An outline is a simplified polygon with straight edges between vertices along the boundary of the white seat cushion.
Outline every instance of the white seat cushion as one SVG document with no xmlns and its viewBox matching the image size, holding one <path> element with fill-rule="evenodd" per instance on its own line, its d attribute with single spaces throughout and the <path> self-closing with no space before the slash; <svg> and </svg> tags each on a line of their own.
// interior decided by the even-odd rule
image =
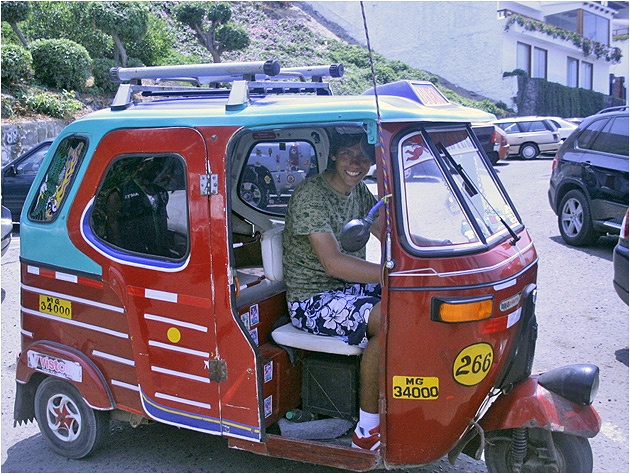
<svg viewBox="0 0 630 474">
<path fill-rule="evenodd" d="M 276 281 L 283 281 L 283 271 L 282 256 L 283 252 L 282 245 L 282 233 L 285 227 L 275 227 L 264 232 L 261 237 L 261 247 L 264 273 L 269 280 Z"/>
<path fill-rule="evenodd" d="M 344 355 L 360 355 L 364 351 L 360 347 L 347 344 L 342 340 L 336 337 L 315 335 L 297 328 L 290 323 L 288 323 L 272 331 L 272 339 L 279 345 L 316 352 Z"/>
</svg>

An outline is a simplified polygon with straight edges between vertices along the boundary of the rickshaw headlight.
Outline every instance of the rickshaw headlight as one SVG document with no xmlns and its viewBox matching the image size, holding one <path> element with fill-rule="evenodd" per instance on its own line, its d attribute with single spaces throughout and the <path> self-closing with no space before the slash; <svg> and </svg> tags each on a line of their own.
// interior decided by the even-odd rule
<svg viewBox="0 0 630 474">
<path fill-rule="evenodd" d="M 561 396 L 580 405 L 587 406 L 592 404 L 598 390 L 599 384 L 599 368 L 591 364 L 574 364 L 566 366 L 552 369 L 540 375 L 538 379 L 538 384 Z"/>
<path fill-rule="evenodd" d="M 448 323 L 458 323 L 483 320 L 492 317 L 493 297 L 490 295 L 486 296 L 469 298 L 453 297 L 434 297 L 432 301 L 432 320 Z"/>
</svg>

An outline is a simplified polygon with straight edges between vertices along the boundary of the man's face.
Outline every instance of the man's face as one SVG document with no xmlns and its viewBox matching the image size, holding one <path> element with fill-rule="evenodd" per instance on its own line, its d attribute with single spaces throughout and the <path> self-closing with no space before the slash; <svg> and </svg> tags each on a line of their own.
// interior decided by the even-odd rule
<svg viewBox="0 0 630 474">
<path fill-rule="evenodd" d="M 333 158 L 335 162 L 335 171 L 336 179 L 347 187 L 349 191 L 357 185 L 367 174 L 372 163 L 362 152 L 360 144 L 339 148 Z"/>
</svg>

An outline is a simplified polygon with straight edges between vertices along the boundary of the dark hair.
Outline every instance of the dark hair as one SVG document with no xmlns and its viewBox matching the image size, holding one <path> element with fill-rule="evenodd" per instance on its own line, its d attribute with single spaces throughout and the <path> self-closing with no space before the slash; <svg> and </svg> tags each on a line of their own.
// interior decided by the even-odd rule
<svg viewBox="0 0 630 474">
<path fill-rule="evenodd" d="M 361 133 L 340 133 L 334 130 L 330 134 L 330 156 L 335 156 L 340 148 L 345 147 L 351 147 L 360 143 L 362 138 L 365 135 Z"/>
</svg>

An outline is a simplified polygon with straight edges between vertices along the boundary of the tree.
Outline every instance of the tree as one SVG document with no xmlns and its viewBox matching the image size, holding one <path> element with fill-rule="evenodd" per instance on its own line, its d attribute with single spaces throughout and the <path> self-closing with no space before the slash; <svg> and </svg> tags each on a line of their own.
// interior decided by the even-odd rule
<svg viewBox="0 0 630 474">
<path fill-rule="evenodd" d="M 85 2 L 45 1 L 31 2 L 29 19 L 24 23 L 23 30 L 25 35 L 29 40 L 62 38 L 71 40 L 84 46 L 92 58 L 104 57 L 108 55 L 113 59 L 114 45 L 112 38 L 101 30 L 95 28 L 87 10 Z"/>
<path fill-rule="evenodd" d="M 235 51 L 247 48 L 250 43 L 249 35 L 244 28 L 230 21 L 232 12 L 230 4 L 226 2 L 209 2 L 189 1 L 179 3 L 174 6 L 173 11 L 177 20 L 191 28 L 194 32 L 197 39 L 211 54 L 215 63 L 219 63 L 221 59 L 221 54 L 227 51 Z"/>
<path fill-rule="evenodd" d="M 24 21 L 29 17 L 30 9 L 29 1 L 1 1 L 1 9 L 0 13 L 3 21 L 9 23 L 16 35 L 25 47 L 28 48 L 28 44 L 24 36 L 17 25 L 18 22 Z"/>
<path fill-rule="evenodd" d="M 127 67 L 127 54 L 124 43 L 132 41 L 137 41 L 146 35 L 149 23 L 149 10 L 147 6 L 140 2 L 116 1 L 106 1 L 104 2 L 96 1 L 88 3 L 89 15 L 96 27 L 101 30 L 112 36 L 115 46 L 114 59 L 124 67 Z"/>
</svg>

